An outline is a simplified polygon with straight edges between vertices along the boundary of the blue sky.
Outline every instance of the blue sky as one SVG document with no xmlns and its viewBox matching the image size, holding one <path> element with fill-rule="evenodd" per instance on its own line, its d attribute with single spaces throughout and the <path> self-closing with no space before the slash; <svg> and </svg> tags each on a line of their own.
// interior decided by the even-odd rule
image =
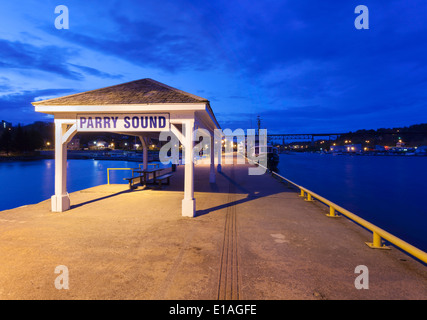
<svg viewBox="0 0 427 320">
<path fill-rule="evenodd" d="M 255 128 L 257 115 L 261 115 L 263 127 L 272 133 L 340 132 L 387 127 L 407 126 L 427 121 L 427 2 L 423 0 L 331 1 L 306 0 L 290 1 L 269 0 L 199 1 L 103 0 L 77 1 L 3 0 L 0 5 L 0 118 L 11 122 L 25 124 L 40 120 L 52 120 L 44 115 L 35 113 L 31 101 L 75 93 L 144 78 L 151 78 L 208 99 L 222 128 Z M 369 9 L 369 30 L 357 30 L 354 25 L 356 5 L 365 4 Z M 69 30 L 57 30 L 53 24 L 57 15 L 53 12 L 57 5 L 66 5 L 69 10 Z"/>
</svg>

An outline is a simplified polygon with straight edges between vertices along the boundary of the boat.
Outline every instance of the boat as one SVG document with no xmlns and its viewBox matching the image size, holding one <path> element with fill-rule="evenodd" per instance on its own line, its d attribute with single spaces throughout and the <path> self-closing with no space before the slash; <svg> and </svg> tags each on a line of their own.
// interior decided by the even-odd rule
<svg viewBox="0 0 427 320">
<path fill-rule="evenodd" d="M 271 146 L 267 146 L 267 167 L 270 169 L 276 169 L 279 163 L 280 158 L 279 157 L 279 151 L 277 147 Z"/>
<path fill-rule="evenodd" d="M 271 144 L 267 144 L 269 145 L 259 147 L 261 146 L 257 145 L 249 150 L 251 158 L 259 157 L 263 155 L 267 156 L 266 157 L 267 167 L 271 170 L 276 169 L 279 163 L 280 158 L 279 157 L 279 152 L 278 148 L 271 145 Z"/>
</svg>

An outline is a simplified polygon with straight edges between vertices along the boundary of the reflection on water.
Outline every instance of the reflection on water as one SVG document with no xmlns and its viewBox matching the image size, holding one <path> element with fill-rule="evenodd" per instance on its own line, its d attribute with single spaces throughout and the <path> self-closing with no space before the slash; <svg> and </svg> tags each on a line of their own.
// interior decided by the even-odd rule
<svg viewBox="0 0 427 320">
<path fill-rule="evenodd" d="M 310 154 L 281 154 L 278 169 L 280 174 L 330 200 L 427 252 L 427 212 L 425 202 L 427 195 L 426 187 L 427 175 L 427 157 L 383 156 L 341 156 Z M 0 211 L 49 199 L 54 192 L 54 160 L 37 161 L 6 162 L 0 163 L 0 176 L 2 184 L 0 199 Z M 107 168 L 134 168 L 139 165 L 134 162 L 99 160 L 68 160 L 68 191 L 72 192 L 107 183 Z M 130 176 L 130 171 L 111 171 L 110 178 L 112 183 L 126 183 L 122 178 Z"/>
<path fill-rule="evenodd" d="M 0 162 L 0 177 L 2 185 L 0 199 L 0 210 L 4 210 L 35 203 L 48 199 L 54 194 L 54 160 L 42 160 L 35 161 Z M 72 192 L 107 183 L 107 168 L 133 168 L 138 167 L 138 163 L 134 162 L 119 161 L 75 160 L 68 160 L 67 165 L 67 180 L 68 192 Z M 122 178 L 130 176 L 131 171 L 114 171 L 110 173 L 110 178 L 112 183 L 126 183 Z"/>
<path fill-rule="evenodd" d="M 391 156 L 359 156 L 308 154 L 281 154 L 278 169 L 281 175 L 295 182 L 332 201 L 423 250 L 427 252 L 427 214 L 426 205 L 424 201 L 427 197 L 427 157 Z"/>
</svg>

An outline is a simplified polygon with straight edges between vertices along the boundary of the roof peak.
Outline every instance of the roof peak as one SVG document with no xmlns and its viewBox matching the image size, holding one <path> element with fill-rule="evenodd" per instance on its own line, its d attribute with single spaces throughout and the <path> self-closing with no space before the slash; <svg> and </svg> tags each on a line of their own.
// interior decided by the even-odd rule
<svg viewBox="0 0 427 320">
<path fill-rule="evenodd" d="M 121 104 L 141 104 L 164 103 L 191 103 L 210 102 L 206 99 L 195 95 L 167 85 L 150 78 L 142 78 L 144 79 L 135 80 L 102 88 L 60 97 L 33 102 L 32 105 L 98 105 Z"/>
</svg>

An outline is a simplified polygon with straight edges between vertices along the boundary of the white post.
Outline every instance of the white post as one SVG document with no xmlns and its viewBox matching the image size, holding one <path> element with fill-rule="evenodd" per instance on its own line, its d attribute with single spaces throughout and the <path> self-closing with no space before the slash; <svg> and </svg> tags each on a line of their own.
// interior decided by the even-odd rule
<svg viewBox="0 0 427 320">
<path fill-rule="evenodd" d="M 194 172 L 193 151 L 194 143 L 193 139 L 194 123 L 194 119 L 192 119 L 183 121 L 183 130 L 185 133 L 184 141 L 185 157 L 185 169 L 184 198 L 182 201 L 182 216 L 194 217 L 196 212 L 194 194 Z"/>
<path fill-rule="evenodd" d="M 139 136 L 140 140 L 142 144 L 143 150 L 143 170 L 146 170 L 148 167 L 148 150 L 146 138 L 143 136 Z"/>
<path fill-rule="evenodd" d="M 222 157 L 222 140 L 220 136 L 219 139 L 215 139 L 217 140 L 217 145 L 215 145 L 215 146 L 217 153 L 217 172 L 220 173 L 221 173 L 222 169 L 221 167 Z M 217 135 L 216 137 L 218 137 Z"/>
<path fill-rule="evenodd" d="M 67 128 L 68 124 L 63 121 L 59 120 L 55 120 L 55 194 L 51 198 L 51 208 L 53 212 L 62 212 L 70 209 L 70 201 L 69 196 L 67 192 L 67 145 L 70 140 L 75 133 L 75 126 L 67 132 Z"/>
<path fill-rule="evenodd" d="M 210 170 L 209 181 L 210 183 L 214 183 L 216 182 L 215 165 L 215 139 L 214 134 L 211 134 L 210 142 Z"/>
</svg>

